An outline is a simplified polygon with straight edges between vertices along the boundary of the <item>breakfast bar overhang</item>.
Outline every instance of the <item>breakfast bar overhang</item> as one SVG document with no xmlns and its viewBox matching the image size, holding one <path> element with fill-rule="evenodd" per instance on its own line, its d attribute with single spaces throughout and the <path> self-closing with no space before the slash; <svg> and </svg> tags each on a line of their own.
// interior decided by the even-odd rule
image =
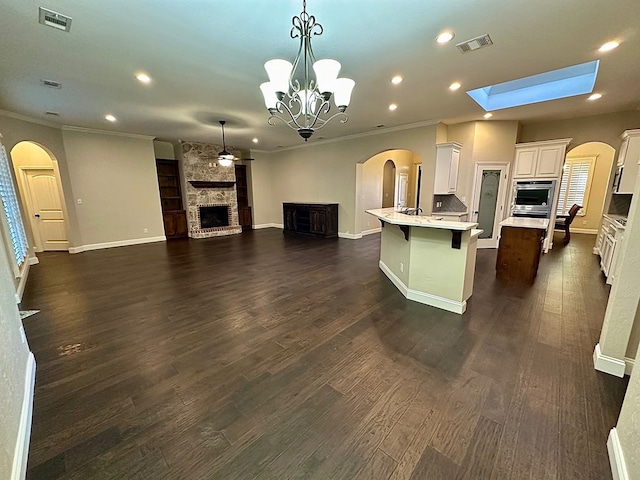
<svg viewBox="0 0 640 480">
<path fill-rule="evenodd" d="M 482 230 L 477 229 L 478 223 L 439 220 L 435 217 L 408 215 L 396 211 L 392 208 L 365 210 L 380 220 L 382 224 L 381 245 L 379 267 L 407 299 L 415 301 L 460 314 L 466 310 L 466 302 L 472 294 L 476 260 L 477 240 Z"/>
</svg>

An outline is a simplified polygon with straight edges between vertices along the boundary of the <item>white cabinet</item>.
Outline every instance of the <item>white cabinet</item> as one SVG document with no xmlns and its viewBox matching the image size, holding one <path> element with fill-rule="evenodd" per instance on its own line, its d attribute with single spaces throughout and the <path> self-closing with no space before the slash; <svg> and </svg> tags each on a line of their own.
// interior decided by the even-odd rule
<svg viewBox="0 0 640 480">
<path fill-rule="evenodd" d="M 619 153 L 617 163 L 619 167 L 623 167 L 622 174 L 618 189 L 616 193 L 626 193 L 631 194 L 633 193 L 638 173 L 638 163 L 640 160 L 640 129 L 628 130 L 622 134 L 622 144 Z"/>
<path fill-rule="evenodd" d="M 436 145 L 436 164 L 434 186 L 434 194 L 450 194 L 455 193 L 457 187 L 457 183 L 460 154 L 462 145 L 456 142 L 450 142 Z"/>
<path fill-rule="evenodd" d="M 596 242 L 594 253 L 599 254 L 601 258 L 600 263 L 601 269 L 607 278 L 607 284 L 612 284 L 615 278 L 618 264 L 618 260 L 624 239 L 625 228 L 608 215 L 604 215 L 599 233 Z"/>
<path fill-rule="evenodd" d="M 550 141 L 536 142 L 517 144 L 516 147 L 514 173 L 514 178 L 560 178 L 565 156 L 566 147 L 571 139 L 561 139 Z"/>
</svg>

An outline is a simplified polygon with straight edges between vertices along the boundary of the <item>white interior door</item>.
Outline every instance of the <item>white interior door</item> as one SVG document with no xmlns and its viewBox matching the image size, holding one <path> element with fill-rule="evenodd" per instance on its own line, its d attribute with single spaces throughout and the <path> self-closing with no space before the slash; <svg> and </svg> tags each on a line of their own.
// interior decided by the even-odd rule
<svg viewBox="0 0 640 480">
<path fill-rule="evenodd" d="M 37 251 L 58 250 L 68 250 L 69 246 L 67 235 L 67 228 L 62 207 L 61 196 L 58 188 L 58 184 L 53 169 L 30 169 L 25 171 L 29 213 Z"/>
<path fill-rule="evenodd" d="M 396 198 L 395 205 L 402 207 L 407 207 L 407 200 L 408 178 L 408 174 L 404 173 L 400 173 L 398 176 L 398 180 Z"/>
<path fill-rule="evenodd" d="M 478 248 L 497 248 L 499 240 L 499 223 L 505 216 L 508 173 L 509 164 L 488 164 L 476 163 L 473 199 L 471 214 L 471 221 L 478 223 L 483 232 L 478 239 Z"/>
</svg>

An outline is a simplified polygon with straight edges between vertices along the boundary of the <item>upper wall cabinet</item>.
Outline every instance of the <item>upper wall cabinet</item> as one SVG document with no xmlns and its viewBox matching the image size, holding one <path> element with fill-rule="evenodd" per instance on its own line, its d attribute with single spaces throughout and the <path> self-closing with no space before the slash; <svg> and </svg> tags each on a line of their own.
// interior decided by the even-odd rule
<svg viewBox="0 0 640 480">
<path fill-rule="evenodd" d="M 458 171 L 459 165 L 460 153 L 462 145 L 456 142 L 449 142 L 436 145 L 436 163 L 434 187 L 434 194 L 450 194 L 455 193 L 457 186 Z"/>
<path fill-rule="evenodd" d="M 618 188 L 616 193 L 633 193 L 638 173 L 638 163 L 640 160 L 640 128 L 633 130 L 627 130 L 621 135 L 622 143 L 618 157 L 617 163 L 618 167 L 622 167 L 621 177 Z"/>
<path fill-rule="evenodd" d="M 560 178 L 565 156 L 566 148 L 571 139 L 562 139 L 558 140 L 516 144 L 514 178 Z"/>
</svg>

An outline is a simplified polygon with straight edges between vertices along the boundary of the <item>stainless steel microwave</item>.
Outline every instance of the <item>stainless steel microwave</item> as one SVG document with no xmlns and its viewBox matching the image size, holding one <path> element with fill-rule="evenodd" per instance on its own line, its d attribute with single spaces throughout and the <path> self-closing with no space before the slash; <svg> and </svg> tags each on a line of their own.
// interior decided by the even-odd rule
<svg viewBox="0 0 640 480">
<path fill-rule="evenodd" d="M 551 218 L 551 210 L 555 192 L 556 184 L 556 180 L 530 180 L 528 181 L 515 181 L 513 187 L 512 209 L 511 216 L 547 218 Z"/>
</svg>

